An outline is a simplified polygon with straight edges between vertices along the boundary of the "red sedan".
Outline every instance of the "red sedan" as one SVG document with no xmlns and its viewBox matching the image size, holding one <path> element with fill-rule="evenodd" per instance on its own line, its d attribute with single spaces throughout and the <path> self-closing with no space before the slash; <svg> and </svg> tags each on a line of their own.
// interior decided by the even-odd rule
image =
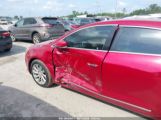
<svg viewBox="0 0 161 120">
<path fill-rule="evenodd" d="M 53 84 L 59 84 L 62 86 L 105 101 L 145 116 L 155 118 L 161 117 L 161 22 L 154 21 L 122 20 L 115 21 L 111 21 L 95 23 L 78 28 L 55 40 L 42 43 L 33 46 L 26 52 L 26 63 L 29 71 L 32 75 L 37 84 L 43 87 L 49 87 Z"/>
</svg>

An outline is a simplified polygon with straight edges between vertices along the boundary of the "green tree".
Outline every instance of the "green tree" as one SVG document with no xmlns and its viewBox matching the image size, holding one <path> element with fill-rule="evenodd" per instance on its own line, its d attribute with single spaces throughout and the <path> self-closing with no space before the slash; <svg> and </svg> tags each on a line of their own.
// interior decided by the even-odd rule
<svg viewBox="0 0 161 120">
<path fill-rule="evenodd" d="M 156 4 L 151 4 L 147 10 L 147 12 L 152 14 L 153 13 L 160 13 L 161 11 L 161 7 Z"/>
<path fill-rule="evenodd" d="M 150 6 L 144 9 L 139 9 L 134 11 L 129 14 L 131 15 L 143 15 L 157 13 L 161 13 L 161 7 L 159 5 L 155 4 L 150 4 L 152 5 L 148 5 Z"/>
<path fill-rule="evenodd" d="M 140 15 L 144 15 L 156 13 L 161 13 L 161 6 L 160 6 L 157 4 L 152 4 L 150 5 L 146 8 L 142 9 L 138 9 L 133 11 L 132 12 L 127 14 L 126 9 L 127 8 L 123 8 L 122 12 L 116 13 L 117 14 L 113 13 L 110 13 L 106 12 L 94 14 L 94 15 L 99 16 L 109 16 L 114 18 L 116 14 L 117 18 L 127 17 L 126 16 Z M 71 17 L 75 17 L 79 15 L 85 14 L 89 15 L 89 13 L 87 11 L 83 12 L 73 11 L 71 15 L 68 15 L 68 17 L 73 18 Z M 90 15 L 92 15 L 91 13 Z"/>
<path fill-rule="evenodd" d="M 148 14 L 147 10 L 145 9 L 139 9 L 137 10 L 136 10 L 130 13 L 130 16 L 135 15 L 143 15 Z"/>
</svg>

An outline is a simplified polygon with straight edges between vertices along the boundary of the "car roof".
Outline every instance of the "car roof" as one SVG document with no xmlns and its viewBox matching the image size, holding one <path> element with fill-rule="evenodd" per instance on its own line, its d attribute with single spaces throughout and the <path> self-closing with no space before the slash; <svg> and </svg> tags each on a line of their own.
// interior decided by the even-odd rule
<svg viewBox="0 0 161 120">
<path fill-rule="evenodd" d="M 109 24 L 124 26 L 134 26 L 145 27 L 160 28 L 161 28 L 161 20 L 148 20 L 150 19 L 144 20 L 126 20 L 120 19 L 122 20 L 113 20 L 100 22 L 96 22 L 91 24 L 85 25 L 84 27 L 96 25 L 109 25 L 107 24 L 111 25 Z"/>
</svg>

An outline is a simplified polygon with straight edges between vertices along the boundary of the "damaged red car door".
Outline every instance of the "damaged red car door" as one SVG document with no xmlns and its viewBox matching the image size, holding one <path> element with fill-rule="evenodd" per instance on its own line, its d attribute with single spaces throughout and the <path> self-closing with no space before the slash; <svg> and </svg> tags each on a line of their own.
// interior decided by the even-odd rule
<svg viewBox="0 0 161 120">
<path fill-rule="evenodd" d="M 105 25 L 103 26 L 97 26 L 87 27 L 80 30 L 72 33 L 62 40 L 60 40 L 60 42 L 54 50 L 53 53 L 53 60 L 56 67 L 56 73 L 55 71 L 56 81 L 60 82 L 64 85 L 71 85 L 71 87 L 79 87 L 87 89 L 96 92 L 102 92 L 102 91 L 101 69 L 103 61 L 108 52 L 113 36 L 117 28 L 117 25 Z"/>
</svg>

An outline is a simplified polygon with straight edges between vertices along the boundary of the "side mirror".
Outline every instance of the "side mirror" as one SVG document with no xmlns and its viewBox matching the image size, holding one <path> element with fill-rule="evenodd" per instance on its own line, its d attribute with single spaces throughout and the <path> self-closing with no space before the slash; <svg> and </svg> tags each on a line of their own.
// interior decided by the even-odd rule
<svg viewBox="0 0 161 120">
<path fill-rule="evenodd" d="M 56 44 L 56 48 L 61 48 L 59 49 L 63 48 L 61 49 L 66 48 L 67 48 L 67 42 L 63 41 L 61 41 Z"/>
</svg>

